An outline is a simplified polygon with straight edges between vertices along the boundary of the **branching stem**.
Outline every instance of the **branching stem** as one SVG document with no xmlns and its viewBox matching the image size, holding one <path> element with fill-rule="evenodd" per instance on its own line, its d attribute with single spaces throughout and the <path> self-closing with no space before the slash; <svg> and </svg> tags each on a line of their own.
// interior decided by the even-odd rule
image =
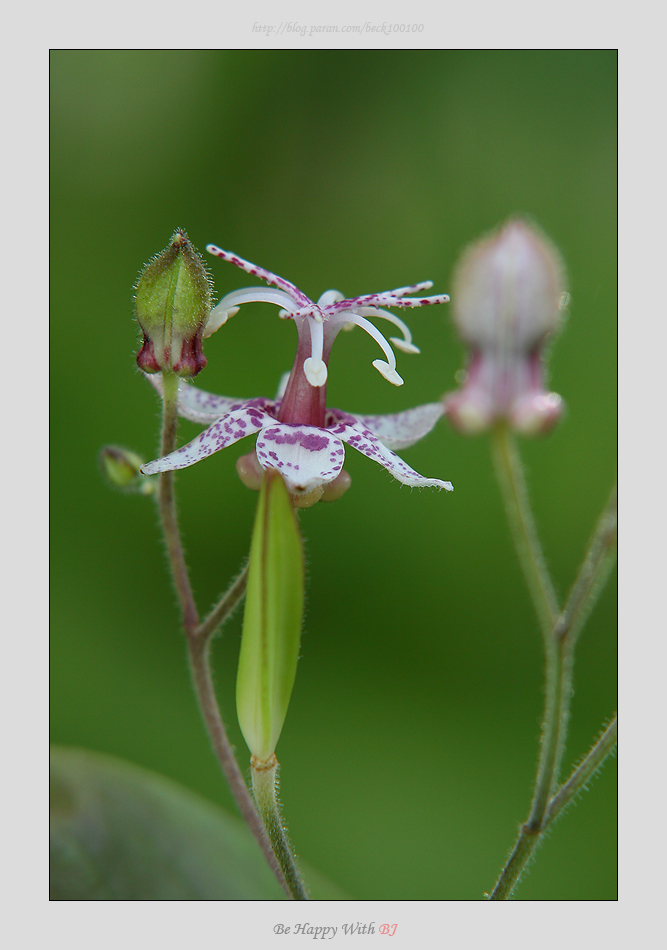
<svg viewBox="0 0 667 950">
<path fill-rule="evenodd" d="M 581 763 L 574 770 L 568 779 L 559 789 L 550 802 L 545 819 L 545 827 L 556 819 L 561 812 L 568 806 L 585 787 L 588 782 L 602 766 L 616 747 L 618 734 L 618 723 L 616 714 L 601 736 Z"/>
<path fill-rule="evenodd" d="M 493 452 L 496 471 L 520 561 L 542 630 L 546 663 L 546 698 L 539 758 L 532 802 L 528 819 L 522 826 L 513 850 L 489 899 L 494 900 L 509 899 L 547 826 L 576 792 L 556 791 L 565 742 L 570 712 L 574 650 L 576 639 L 613 565 L 616 522 L 616 494 L 615 490 L 601 517 L 564 610 L 559 611 L 558 602 L 542 551 L 529 502 L 523 470 L 514 439 L 507 426 L 501 425 L 493 432 Z M 603 743 L 599 751 L 602 756 L 597 768 L 614 746 Z M 559 795 L 564 802 L 553 811 Z"/>
</svg>

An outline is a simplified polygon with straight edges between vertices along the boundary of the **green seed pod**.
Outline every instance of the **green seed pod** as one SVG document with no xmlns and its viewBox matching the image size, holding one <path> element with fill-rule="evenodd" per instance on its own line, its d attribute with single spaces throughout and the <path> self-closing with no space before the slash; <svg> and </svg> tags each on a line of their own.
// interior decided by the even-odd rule
<svg viewBox="0 0 667 950">
<path fill-rule="evenodd" d="M 237 683 L 237 710 L 241 729 L 252 754 L 261 761 L 267 761 L 274 751 L 284 723 L 296 673 L 304 605 L 304 556 L 298 524 L 282 477 L 276 469 L 266 471 L 263 479 L 253 531 Z"/>
</svg>

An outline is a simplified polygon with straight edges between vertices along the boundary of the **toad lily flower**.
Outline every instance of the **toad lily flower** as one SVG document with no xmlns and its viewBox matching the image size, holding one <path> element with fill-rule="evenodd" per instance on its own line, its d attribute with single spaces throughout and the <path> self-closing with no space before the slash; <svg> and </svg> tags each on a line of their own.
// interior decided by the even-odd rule
<svg viewBox="0 0 667 950">
<path fill-rule="evenodd" d="M 397 479 L 406 485 L 453 490 L 450 482 L 420 476 L 391 450 L 409 447 L 428 433 L 444 411 L 440 403 L 428 404 L 393 415 L 361 416 L 326 408 L 326 385 L 331 347 L 338 331 L 351 325 L 360 326 L 377 341 L 387 360 L 376 359 L 373 364 L 393 385 L 402 385 L 392 347 L 367 317 L 372 316 L 389 320 L 402 331 L 402 338 L 391 338 L 394 345 L 406 352 L 417 352 L 406 324 L 382 307 L 415 307 L 449 301 L 447 296 L 407 297 L 432 287 L 430 281 L 383 293 L 345 299 L 338 291 L 327 291 L 315 304 L 293 284 L 210 244 L 208 251 L 274 286 L 242 289 L 226 295 L 211 313 L 204 335 L 214 332 L 245 302 L 262 301 L 279 305 L 281 317 L 294 320 L 298 331 L 298 347 L 291 374 L 274 401 L 263 397 L 246 400 L 226 398 L 204 392 L 184 382 L 179 383 L 178 404 L 179 415 L 209 427 L 188 444 L 165 457 L 142 466 L 144 475 L 185 468 L 249 435 L 259 433 L 254 452 L 238 461 L 239 474 L 248 487 L 259 488 L 264 470 L 278 468 L 297 507 L 308 507 L 320 499 L 335 500 L 349 487 L 349 476 L 343 470 L 345 442 L 383 466 Z M 148 379 L 161 392 L 161 377 L 153 376 Z"/>
</svg>

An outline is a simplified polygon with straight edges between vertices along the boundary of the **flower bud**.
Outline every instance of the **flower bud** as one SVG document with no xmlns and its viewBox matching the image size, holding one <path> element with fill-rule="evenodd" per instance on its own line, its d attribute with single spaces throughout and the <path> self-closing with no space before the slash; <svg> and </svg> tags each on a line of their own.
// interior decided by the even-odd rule
<svg viewBox="0 0 667 950">
<path fill-rule="evenodd" d="M 207 363 L 202 351 L 202 337 L 211 309 L 211 283 L 201 258 L 183 230 L 176 230 L 173 235 L 170 244 L 144 267 L 136 284 L 135 315 L 143 333 L 143 343 L 137 358 L 138 366 L 147 373 L 170 371 L 184 377 L 194 377 Z"/>
<path fill-rule="evenodd" d="M 102 469 L 110 485 L 121 490 L 149 495 L 155 490 L 154 478 L 142 476 L 140 469 L 144 462 L 138 455 L 126 449 L 115 446 L 105 446 L 100 452 L 99 458 Z"/>
<path fill-rule="evenodd" d="M 304 562 L 302 544 L 295 513 L 291 506 L 288 491 L 279 472 L 273 468 L 264 473 L 253 531 L 236 693 L 239 724 L 252 755 L 264 763 L 271 757 L 281 732 L 288 706 L 296 673 L 304 605 Z"/>
<path fill-rule="evenodd" d="M 521 434 L 534 435 L 548 431 L 562 414 L 562 397 L 545 390 L 542 352 L 546 339 L 558 329 L 568 297 L 564 292 L 565 276 L 560 256 L 551 242 L 534 227 L 519 219 L 512 219 L 490 236 L 471 246 L 463 255 L 456 268 L 452 295 L 454 324 L 470 351 L 467 372 L 461 389 L 445 397 L 445 412 L 454 428 L 475 435 L 502 419 Z"/>
</svg>

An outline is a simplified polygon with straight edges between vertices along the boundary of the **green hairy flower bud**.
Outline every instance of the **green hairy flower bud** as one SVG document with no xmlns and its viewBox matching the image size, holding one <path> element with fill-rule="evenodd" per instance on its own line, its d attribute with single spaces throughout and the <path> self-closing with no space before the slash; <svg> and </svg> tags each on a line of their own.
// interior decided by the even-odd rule
<svg viewBox="0 0 667 950">
<path fill-rule="evenodd" d="M 251 753 L 259 760 L 265 762 L 272 756 L 283 726 L 296 673 L 304 605 L 304 562 L 302 544 L 295 513 L 290 503 L 289 495 L 281 475 L 275 469 L 266 471 L 263 479 L 253 531 L 237 683 L 237 708 L 240 726 Z"/>
<path fill-rule="evenodd" d="M 211 283 L 201 258 L 183 230 L 176 230 L 173 235 L 170 244 L 144 267 L 136 284 L 135 315 L 143 333 L 143 343 L 136 360 L 140 368 L 149 373 L 169 371 L 183 377 L 194 377 L 207 363 L 202 351 L 202 335 L 211 310 Z"/>
</svg>

